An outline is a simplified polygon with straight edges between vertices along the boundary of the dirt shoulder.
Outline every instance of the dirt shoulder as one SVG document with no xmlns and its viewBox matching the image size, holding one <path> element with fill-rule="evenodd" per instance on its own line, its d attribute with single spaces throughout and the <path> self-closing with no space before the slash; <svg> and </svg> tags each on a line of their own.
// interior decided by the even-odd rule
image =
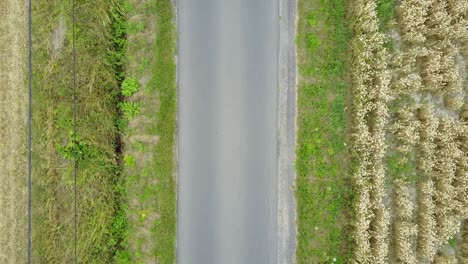
<svg viewBox="0 0 468 264">
<path fill-rule="evenodd" d="M 1 19 L 0 24 L 0 141 L 1 146 L 0 151 L 0 207 L 2 211 L 0 218 L 0 263 L 19 263 L 24 261 L 27 247 L 27 213 L 26 209 L 27 201 L 27 189 L 26 185 L 27 173 L 27 158 L 26 154 L 27 138 L 26 134 L 27 120 L 27 103 L 26 70 L 27 8 L 26 1 L 2 0 L 0 12 Z"/>
</svg>

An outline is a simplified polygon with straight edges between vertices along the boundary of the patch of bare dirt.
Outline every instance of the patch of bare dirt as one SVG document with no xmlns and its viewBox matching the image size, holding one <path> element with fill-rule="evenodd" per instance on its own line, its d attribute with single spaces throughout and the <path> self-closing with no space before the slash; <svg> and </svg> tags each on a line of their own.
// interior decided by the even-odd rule
<svg viewBox="0 0 468 264">
<path fill-rule="evenodd" d="M 56 58 L 59 54 L 63 46 L 65 40 L 67 28 L 65 19 L 62 15 L 59 19 L 57 24 L 53 31 L 52 36 L 52 58 Z"/>
<path fill-rule="evenodd" d="M 0 0 L 0 53 L 0 184 L 0 263 L 24 263 L 27 250 L 27 141 L 27 101 L 28 97 L 26 84 L 27 24 L 27 2 L 23 0 Z"/>
</svg>

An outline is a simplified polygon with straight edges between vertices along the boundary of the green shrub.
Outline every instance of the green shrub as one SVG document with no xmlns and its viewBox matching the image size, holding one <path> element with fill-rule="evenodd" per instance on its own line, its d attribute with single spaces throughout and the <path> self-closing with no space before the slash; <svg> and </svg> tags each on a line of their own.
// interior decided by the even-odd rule
<svg viewBox="0 0 468 264">
<path fill-rule="evenodd" d="M 119 102 L 119 107 L 123 114 L 127 119 L 131 119 L 133 118 L 140 113 L 140 106 L 138 103 L 132 102 L 121 102 L 120 104 Z"/>
<path fill-rule="evenodd" d="M 137 80 L 133 77 L 127 77 L 122 83 L 121 93 L 125 96 L 130 96 L 136 93 L 139 89 L 139 85 L 138 80 Z"/>
</svg>

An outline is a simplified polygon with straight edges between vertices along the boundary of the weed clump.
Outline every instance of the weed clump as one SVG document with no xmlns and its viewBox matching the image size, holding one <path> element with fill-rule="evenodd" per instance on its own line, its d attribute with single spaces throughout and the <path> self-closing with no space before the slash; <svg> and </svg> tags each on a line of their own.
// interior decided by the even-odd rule
<svg viewBox="0 0 468 264">
<path fill-rule="evenodd" d="M 125 96 L 131 96 L 136 93 L 139 89 L 139 84 L 137 79 L 133 77 L 127 77 L 122 83 L 121 93 Z"/>
<path fill-rule="evenodd" d="M 119 107 L 122 112 L 123 115 L 128 119 L 132 119 L 140 113 L 140 105 L 137 103 L 133 102 L 129 102 L 125 101 L 126 102 L 121 102 L 119 103 Z"/>
<path fill-rule="evenodd" d="M 127 167 L 131 168 L 135 167 L 136 161 L 135 157 L 131 155 L 125 155 L 124 158 L 124 165 Z"/>
</svg>

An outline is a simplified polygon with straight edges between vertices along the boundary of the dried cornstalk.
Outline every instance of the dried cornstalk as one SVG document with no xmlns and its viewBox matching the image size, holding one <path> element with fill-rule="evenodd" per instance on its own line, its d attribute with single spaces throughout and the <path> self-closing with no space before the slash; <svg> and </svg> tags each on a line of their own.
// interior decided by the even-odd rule
<svg viewBox="0 0 468 264">
<path fill-rule="evenodd" d="M 353 137 L 354 141 L 353 150 L 356 154 L 357 169 L 353 176 L 358 190 L 356 210 L 356 228 L 354 236 L 356 241 L 355 258 L 356 263 L 386 263 L 388 252 L 388 237 L 389 213 L 383 202 L 385 194 L 385 168 L 382 164 L 386 149 L 384 129 L 388 118 L 388 111 L 386 102 L 389 98 L 389 86 L 391 75 L 387 68 L 388 54 L 384 47 L 385 36 L 378 31 L 378 22 L 376 10 L 376 1 L 356 0 L 354 6 L 354 13 L 356 20 L 354 27 L 355 37 L 352 43 L 353 57 L 353 100 L 355 111 L 353 121 L 354 132 Z"/>
<path fill-rule="evenodd" d="M 417 243 L 417 256 L 420 261 L 432 261 L 436 251 L 436 235 L 435 231 L 436 227 L 435 212 L 435 204 L 433 199 L 434 191 L 434 183 L 431 177 L 434 164 L 436 159 L 435 155 L 436 145 L 434 142 L 437 134 L 437 129 L 440 121 L 434 116 L 434 112 L 431 106 L 424 104 L 418 110 L 416 115 L 421 123 L 419 131 L 420 139 L 418 147 L 418 169 L 423 179 L 417 183 L 417 202 L 418 206 L 417 217 L 418 230 Z"/>
<path fill-rule="evenodd" d="M 434 142 L 435 138 L 437 134 L 437 129 L 439 124 L 439 120 L 434 116 L 433 108 L 429 105 L 422 105 L 417 112 L 417 117 L 420 122 L 418 133 L 420 137 L 420 141 L 418 147 L 419 157 L 417 161 L 417 167 L 423 174 L 427 174 L 431 172 L 435 162 L 435 150 L 436 146 Z"/>
<path fill-rule="evenodd" d="M 461 153 L 461 156 L 458 158 L 456 166 L 457 166 L 455 174 L 454 185 L 457 195 L 457 206 L 458 204 L 457 212 L 460 216 L 466 219 L 468 218 L 468 123 L 465 121 L 459 121 L 455 123 L 455 128 L 457 135 L 457 141 L 459 145 Z"/>
<path fill-rule="evenodd" d="M 419 121 L 415 120 L 413 112 L 411 108 L 405 107 L 397 112 L 395 122 L 391 125 L 390 131 L 395 135 L 398 142 L 397 151 L 404 153 L 408 153 L 411 152 L 414 146 L 419 140 L 419 135 L 418 131 L 419 127 Z"/>
<path fill-rule="evenodd" d="M 434 256 L 436 253 L 436 232 L 435 234 L 436 224 L 435 218 L 434 216 L 435 206 L 434 202 L 432 198 L 434 191 L 434 185 L 432 180 L 428 179 L 422 181 L 417 184 L 418 195 L 417 204 L 418 202 L 417 221 L 418 226 L 417 249 L 417 256 L 419 260 L 426 261 L 432 261 Z"/>
<path fill-rule="evenodd" d="M 442 254 L 437 254 L 434 259 L 434 264 L 458 264 L 458 261 L 455 256 L 447 254 L 441 253 Z"/>
<path fill-rule="evenodd" d="M 400 27 L 403 39 L 408 42 L 413 43 L 422 43 L 426 40 L 427 28 L 425 24 L 427 18 L 428 10 L 430 6 L 432 1 L 408 0 L 402 0 L 400 4 L 397 9 L 397 16 Z"/>
<path fill-rule="evenodd" d="M 417 233 L 417 228 L 413 220 L 414 205 L 410 197 L 408 188 L 402 180 L 396 180 L 394 183 L 395 187 L 394 192 L 394 212 L 395 216 L 394 229 L 394 238 L 395 255 L 397 260 L 402 263 L 417 263 L 417 261 L 413 247 L 413 240 Z"/>
<path fill-rule="evenodd" d="M 435 142 L 437 146 L 436 153 L 436 162 L 432 173 L 435 185 L 434 199 L 436 203 L 436 207 L 435 214 L 437 226 L 437 239 L 439 245 L 445 244 L 460 230 L 461 222 L 460 216 L 456 212 L 460 206 L 457 200 L 457 193 L 453 183 L 455 177 L 455 173 L 457 169 L 456 162 L 463 155 L 455 140 L 456 136 L 456 131 L 454 121 L 447 118 L 441 118 L 439 124 L 438 131 Z"/>
</svg>

